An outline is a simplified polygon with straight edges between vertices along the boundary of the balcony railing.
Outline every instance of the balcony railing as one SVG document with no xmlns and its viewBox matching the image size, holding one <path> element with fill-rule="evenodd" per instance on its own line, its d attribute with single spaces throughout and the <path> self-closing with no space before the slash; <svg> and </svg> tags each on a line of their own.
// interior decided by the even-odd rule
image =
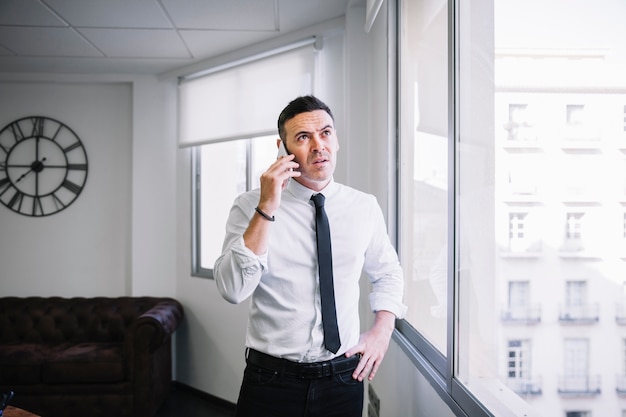
<svg viewBox="0 0 626 417">
<path fill-rule="evenodd" d="M 538 396 L 542 395 L 542 382 L 540 377 L 536 377 L 534 378 L 508 378 L 506 382 L 507 386 L 513 391 L 517 394 L 523 397 Z"/>
<path fill-rule="evenodd" d="M 566 305 L 560 307 L 559 321 L 563 324 L 593 324 L 599 321 L 599 303 L 591 303 L 593 304 L 573 305 Z"/>
<path fill-rule="evenodd" d="M 558 393 L 563 396 L 569 396 L 578 397 L 582 396 L 586 397 L 591 396 L 596 396 L 601 394 L 601 379 L 600 375 L 568 375 L 559 377 L 559 382 Z"/>
<path fill-rule="evenodd" d="M 503 308 L 501 314 L 501 319 L 504 323 L 513 324 L 522 324 L 531 325 L 541 323 L 541 304 L 533 304 L 528 306 L 511 306 Z"/>
</svg>

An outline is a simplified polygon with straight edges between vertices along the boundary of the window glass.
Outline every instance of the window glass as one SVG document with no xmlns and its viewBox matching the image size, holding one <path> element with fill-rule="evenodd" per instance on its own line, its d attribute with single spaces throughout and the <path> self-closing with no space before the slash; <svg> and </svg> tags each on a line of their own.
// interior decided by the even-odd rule
<svg viewBox="0 0 626 417">
<path fill-rule="evenodd" d="M 236 196 L 246 191 L 260 186 L 259 177 L 275 159 L 277 151 L 276 142 L 278 135 L 248 139 L 243 139 L 203 145 L 196 148 L 197 157 L 193 188 L 196 202 L 195 221 L 195 243 L 196 261 L 193 274 L 212 277 L 212 270 L 216 259 L 220 255 L 225 232 L 224 228 L 233 202 Z"/>
<path fill-rule="evenodd" d="M 446 354 L 448 309 L 447 305 L 448 281 L 447 259 L 448 239 L 448 110 L 447 2 L 438 0 L 413 0 L 404 2 L 400 15 L 401 38 L 400 114 L 401 202 L 400 254 L 405 271 L 408 312 L 405 320 L 422 335 L 442 354 Z"/>
<path fill-rule="evenodd" d="M 626 100 L 626 24 L 626 3 L 618 0 L 580 1 L 500 0 L 492 2 L 472 0 L 459 2 L 458 101 L 455 202 L 455 251 L 458 312 L 455 378 L 488 408 L 533 409 L 533 415 L 558 416 L 620 415 L 626 390 L 624 279 L 626 272 L 624 165 L 626 146 L 624 111 Z"/>
</svg>

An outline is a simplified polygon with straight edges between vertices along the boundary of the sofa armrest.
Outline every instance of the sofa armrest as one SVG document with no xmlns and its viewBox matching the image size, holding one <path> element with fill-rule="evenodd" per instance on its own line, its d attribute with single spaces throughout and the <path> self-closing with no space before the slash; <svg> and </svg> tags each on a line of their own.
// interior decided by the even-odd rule
<svg viewBox="0 0 626 417">
<path fill-rule="evenodd" d="M 169 298 L 162 298 L 153 306 L 135 319 L 127 329 L 126 342 L 132 344 L 136 350 L 141 346 L 147 346 L 150 350 L 154 350 L 167 341 L 168 341 L 182 320 L 184 315 L 184 311 L 182 305 L 176 300 Z"/>
</svg>

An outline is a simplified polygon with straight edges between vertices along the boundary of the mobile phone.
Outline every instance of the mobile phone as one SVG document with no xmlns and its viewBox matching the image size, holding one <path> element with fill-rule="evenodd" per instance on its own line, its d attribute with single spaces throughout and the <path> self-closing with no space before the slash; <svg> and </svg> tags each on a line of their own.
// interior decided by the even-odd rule
<svg viewBox="0 0 626 417">
<path fill-rule="evenodd" d="M 277 159 L 281 158 L 282 156 L 286 156 L 289 154 L 288 153 L 283 141 L 281 139 L 279 146 L 277 155 Z M 292 178 L 288 178 L 283 184 L 283 189 L 285 189 L 288 185 L 291 179 Z"/>
<path fill-rule="evenodd" d="M 285 146 L 283 141 L 281 139 L 280 144 L 278 149 L 277 158 L 279 158 L 283 156 L 287 156 L 288 154 L 288 153 Z"/>
</svg>

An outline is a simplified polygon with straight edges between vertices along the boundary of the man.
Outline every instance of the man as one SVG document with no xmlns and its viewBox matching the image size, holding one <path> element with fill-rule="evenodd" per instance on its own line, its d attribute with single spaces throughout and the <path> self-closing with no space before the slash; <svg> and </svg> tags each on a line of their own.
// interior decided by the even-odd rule
<svg viewBox="0 0 626 417">
<path fill-rule="evenodd" d="M 406 307 L 402 304 L 403 277 L 396 253 L 389 240 L 381 210 L 373 196 L 334 182 L 333 177 L 339 146 L 331 110 L 314 96 L 297 97 L 283 110 L 278 119 L 279 143 L 284 145 L 289 154 L 280 157 L 262 174 L 260 188 L 240 195 L 235 201 L 228 219 L 223 250 L 214 267 L 216 283 L 222 296 L 231 303 L 238 303 L 252 296 L 246 342 L 247 364 L 237 406 L 237 417 L 280 416 L 361 417 L 363 405 L 363 379 L 373 379 L 387 350 L 396 318 L 403 317 Z M 370 277 L 373 290 L 370 296 L 370 305 L 375 314 L 375 322 L 370 330 L 360 335 L 359 308 L 359 281 L 363 271 Z M 324 226 L 315 224 L 318 215 L 326 217 L 330 226 L 332 267 L 322 257 L 324 243 L 317 243 L 316 229 L 321 236 Z M 332 269 L 330 303 L 327 291 L 327 274 Z M 318 213 L 319 197 L 323 193 L 325 215 Z M 335 328 L 335 334 L 325 332 L 326 326 Z M 331 314 L 323 305 L 333 305 Z"/>
</svg>

